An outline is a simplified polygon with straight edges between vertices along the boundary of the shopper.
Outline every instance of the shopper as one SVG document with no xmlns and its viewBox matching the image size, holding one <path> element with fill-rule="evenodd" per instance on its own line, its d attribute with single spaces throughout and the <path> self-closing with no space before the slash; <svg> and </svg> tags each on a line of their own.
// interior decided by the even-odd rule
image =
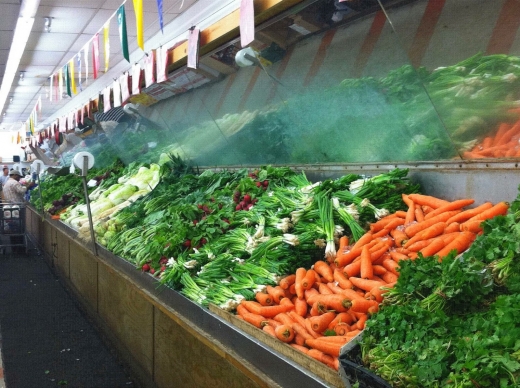
<svg viewBox="0 0 520 388">
<path fill-rule="evenodd" d="M 3 173 L 4 174 L 0 175 L 0 197 L 2 201 L 4 199 L 3 192 L 3 187 L 7 182 L 9 178 L 9 170 L 7 165 L 4 165 L 3 168 Z"/>
<path fill-rule="evenodd" d="M 28 185 L 22 185 L 19 181 L 21 178 L 21 173 L 17 170 L 11 170 L 9 174 L 9 178 L 6 183 L 3 187 L 3 193 L 5 201 L 15 203 L 23 203 L 25 194 L 28 188 Z"/>
</svg>

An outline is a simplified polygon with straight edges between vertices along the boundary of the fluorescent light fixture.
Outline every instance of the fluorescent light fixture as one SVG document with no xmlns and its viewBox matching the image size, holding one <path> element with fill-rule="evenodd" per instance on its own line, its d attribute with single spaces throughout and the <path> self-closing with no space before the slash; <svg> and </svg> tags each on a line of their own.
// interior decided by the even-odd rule
<svg viewBox="0 0 520 388">
<path fill-rule="evenodd" d="M 6 65 L 3 80 L 0 89 L 0 112 L 4 109 L 5 103 L 8 97 L 14 79 L 17 73 L 19 64 L 24 51 L 35 20 L 34 17 L 37 11 L 40 1 L 41 0 L 23 0 L 21 6 L 19 15 L 14 32 L 13 38 Z"/>
</svg>

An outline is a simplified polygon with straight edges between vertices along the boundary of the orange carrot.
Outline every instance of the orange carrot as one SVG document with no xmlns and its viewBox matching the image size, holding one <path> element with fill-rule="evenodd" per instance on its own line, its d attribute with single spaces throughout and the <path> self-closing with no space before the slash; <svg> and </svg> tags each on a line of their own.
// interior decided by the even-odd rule
<svg viewBox="0 0 520 388">
<path fill-rule="evenodd" d="M 493 136 L 491 144 L 486 146 L 495 146 L 504 134 L 505 133 L 511 128 L 511 125 L 508 123 L 500 123 L 499 127 L 495 135 Z M 483 147 L 484 145 L 484 140 L 482 143 Z"/>
<path fill-rule="evenodd" d="M 394 239 L 395 245 L 399 247 L 401 247 L 403 242 L 404 241 L 408 240 L 408 236 L 404 233 L 404 231 L 398 228 L 391 230 L 390 234 Z"/>
<path fill-rule="evenodd" d="M 383 263 L 383 267 L 388 271 L 398 276 L 399 276 L 399 270 L 398 272 L 399 264 L 397 263 L 391 259 L 385 259 Z"/>
<path fill-rule="evenodd" d="M 338 357 L 340 352 L 340 350 L 343 345 L 342 343 L 335 343 L 314 339 L 312 340 L 306 340 L 306 345 L 314 349 L 320 350 L 324 353 L 334 357 Z"/>
<path fill-rule="evenodd" d="M 360 273 L 361 265 L 361 261 L 359 260 L 354 262 L 353 262 L 345 266 L 343 271 L 349 278 L 349 279 L 353 276 L 358 276 Z"/>
<path fill-rule="evenodd" d="M 306 349 L 304 345 L 305 345 L 305 338 L 299 334 L 295 332 L 294 343 L 295 344 L 299 346 L 301 346 L 305 348 Z M 289 344 L 292 345 L 294 344 Z"/>
<path fill-rule="evenodd" d="M 386 224 L 387 225 L 395 219 L 397 217 L 385 217 L 375 222 L 370 224 L 369 228 L 372 233 L 376 233 L 380 231 L 385 228 Z"/>
<path fill-rule="evenodd" d="M 331 367 L 333 367 L 334 361 L 333 357 L 317 349 L 309 349 L 307 353 L 306 354 L 311 357 L 322 363 Z"/>
<path fill-rule="evenodd" d="M 386 225 L 384 229 L 388 231 L 390 231 L 393 229 L 397 228 L 398 226 L 405 225 L 405 219 L 399 218 L 394 218 L 393 220 Z"/>
<path fill-rule="evenodd" d="M 399 276 L 389 271 L 386 272 L 386 273 L 382 275 L 382 279 L 388 284 L 389 283 L 394 283 L 397 281 L 398 277 Z"/>
<path fill-rule="evenodd" d="M 295 283 L 294 283 L 290 285 L 289 288 L 289 293 L 295 295 L 296 295 L 296 290 Z"/>
<path fill-rule="evenodd" d="M 324 306 L 326 310 L 334 310 L 337 312 L 343 312 L 347 310 L 351 305 L 351 301 L 345 296 L 341 294 L 337 294 L 325 295 L 317 294 L 319 295 L 314 295 L 310 297 L 307 301 L 309 303 L 319 302 L 320 304 Z"/>
<path fill-rule="evenodd" d="M 276 316 L 276 315 L 280 313 L 289 311 L 292 308 L 289 306 L 280 305 L 268 306 L 263 306 L 257 302 L 251 301 L 242 301 L 241 303 L 247 308 L 249 312 L 266 317 L 267 318 L 272 318 Z"/>
<path fill-rule="evenodd" d="M 277 338 L 275 331 L 275 327 L 268 325 L 266 325 L 262 327 L 262 330 L 268 334 L 275 338 Z"/>
<path fill-rule="evenodd" d="M 392 259 L 397 262 L 401 260 L 407 260 L 408 258 L 408 256 L 402 253 L 398 252 L 394 250 L 392 250 L 389 252 Z"/>
<path fill-rule="evenodd" d="M 296 294 L 301 300 L 304 296 L 304 289 L 302 283 L 303 279 L 305 276 L 306 272 L 307 272 L 305 268 L 301 267 L 296 270 L 295 277 L 295 288 Z"/>
<path fill-rule="evenodd" d="M 435 209 L 431 207 L 426 205 L 422 205 L 421 208 L 423 212 L 424 216 L 425 215 L 429 213 Z"/>
<path fill-rule="evenodd" d="M 457 210 L 461 209 L 474 203 L 474 199 L 459 199 L 461 200 L 456 200 L 438 208 L 433 211 L 425 216 L 425 220 L 427 220 L 437 215 L 447 211 Z"/>
<path fill-rule="evenodd" d="M 490 202 L 486 202 L 481 205 L 475 208 L 466 210 L 454 215 L 453 217 L 452 217 L 445 221 L 448 225 L 454 222 L 458 222 L 461 223 L 468 220 L 473 217 L 483 212 L 484 211 L 493 207 L 493 204 Z"/>
<path fill-rule="evenodd" d="M 429 206 L 435 209 L 436 209 L 450 202 L 441 199 L 430 196 L 419 194 L 410 194 L 409 193 L 408 198 L 415 202 L 417 204 L 423 206 Z"/>
<path fill-rule="evenodd" d="M 275 316 L 274 319 L 274 320 L 286 325 L 291 325 L 295 322 L 294 321 L 289 314 L 284 312 L 285 313 L 280 313 Z"/>
<path fill-rule="evenodd" d="M 425 247 L 418 251 L 420 253 L 425 257 L 433 256 L 434 255 L 446 246 L 446 243 L 443 238 L 436 238 L 429 244 Z"/>
<path fill-rule="evenodd" d="M 353 246 L 352 248 L 359 248 L 365 245 L 371 241 L 373 239 L 372 234 L 371 232 L 367 232 L 362 236 L 360 238 Z"/>
<path fill-rule="evenodd" d="M 365 236 L 370 235 L 370 241 L 367 241 L 366 244 L 363 244 L 357 247 L 352 247 L 349 251 L 345 252 L 342 256 L 337 256 L 334 262 L 337 267 L 341 267 L 345 266 L 350 263 L 360 255 L 363 245 L 367 245 L 371 247 L 378 244 L 378 240 L 372 240 L 373 234 L 368 232 L 359 239 L 358 242 L 362 240 Z"/>
<path fill-rule="evenodd" d="M 316 279 L 316 275 L 315 277 L 316 272 L 312 269 L 308 269 L 303 279 L 302 280 L 302 285 L 303 289 L 307 290 L 311 288 L 314 283 Z"/>
<path fill-rule="evenodd" d="M 387 271 L 385 267 L 381 265 L 374 265 L 372 266 L 373 270 L 373 274 L 376 275 L 382 275 Z"/>
<path fill-rule="evenodd" d="M 290 346 L 303 353 L 307 354 L 309 350 L 309 349 L 304 346 L 297 344 L 290 344 Z"/>
<path fill-rule="evenodd" d="M 325 308 L 322 304 L 320 307 L 320 304 L 316 301 L 313 303 L 312 304 L 311 308 L 309 311 L 309 316 L 314 317 L 312 316 L 317 316 L 321 315 L 324 311 L 320 311 L 320 309 Z"/>
<path fill-rule="evenodd" d="M 364 279 L 356 277 L 350 277 L 349 280 L 358 288 L 365 291 L 369 291 L 374 287 L 379 286 L 383 286 L 384 284 L 380 282 L 377 281 Z"/>
<path fill-rule="evenodd" d="M 304 290 L 304 298 L 306 301 L 308 300 L 310 296 L 314 295 L 318 295 L 320 293 L 315 289 Z"/>
<path fill-rule="evenodd" d="M 308 318 L 306 318 L 305 321 L 305 327 L 307 331 L 314 339 L 319 338 L 322 336 L 321 334 L 316 332 L 313 330 L 312 329 L 311 324 Z M 307 340 L 306 341 L 307 343 Z"/>
<path fill-rule="evenodd" d="M 442 213 L 436 216 L 422 222 L 413 224 L 405 228 L 405 234 L 411 238 L 415 236 L 419 232 L 430 227 L 431 226 L 439 222 L 446 222 L 450 218 L 456 214 L 460 212 L 460 210 L 453 210 L 455 211 L 450 211 Z"/>
<path fill-rule="evenodd" d="M 291 274 L 281 279 L 279 283 L 280 287 L 285 290 L 288 290 L 293 283 L 295 282 L 296 276 L 295 274 Z"/>
<path fill-rule="evenodd" d="M 285 305 L 291 307 L 292 310 L 294 307 L 294 303 L 290 300 L 292 299 L 285 297 L 281 299 L 280 300 L 280 305 Z"/>
<path fill-rule="evenodd" d="M 262 305 L 264 306 L 271 305 L 273 304 L 273 300 L 270 295 L 265 293 L 259 292 L 258 291 L 255 295 L 255 299 Z"/>
<path fill-rule="evenodd" d="M 321 260 L 314 263 L 314 271 L 315 271 L 328 282 L 332 282 L 333 280 L 333 272 L 329 264 Z"/>
<path fill-rule="evenodd" d="M 480 233 L 483 229 L 483 227 L 481 226 L 484 221 L 482 220 L 469 220 L 460 225 L 460 231 L 463 231 L 475 233 Z"/>
<path fill-rule="evenodd" d="M 336 314 L 335 312 L 328 312 L 316 317 L 310 317 L 309 320 L 311 323 L 311 328 L 316 332 L 321 333 L 325 331 L 332 320 L 335 318 Z"/>
<path fill-rule="evenodd" d="M 355 325 L 358 330 L 363 330 L 365 327 L 365 323 L 368 318 L 369 317 L 365 314 L 359 317 L 357 322 L 356 325 Z"/>
<path fill-rule="evenodd" d="M 353 288 L 353 287 L 352 283 L 348 280 L 347 276 L 341 271 L 336 269 L 333 273 L 333 281 L 337 282 L 339 287 L 343 289 L 349 289 Z"/>
<path fill-rule="evenodd" d="M 426 240 L 423 240 L 417 241 L 412 244 L 408 247 L 407 247 L 410 252 L 417 252 L 427 246 L 436 239 L 441 236 L 437 236 L 437 237 L 430 238 Z"/>
<path fill-rule="evenodd" d="M 355 312 L 357 312 L 366 313 L 370 307 L 374 306 L 374 305 L 378 306 L 378 302 L 370 300 L 362 299 L 357 299 L 352 301 L 352 305 L 350 309 Z"/>
<path fill-rule="evenodd" d="M 279 304 L 281 299 L 285 297 L 285 291 L 279 286 L 274 287 L 267 284 L 266 291 L 271 297 L 271 299 L 275 302 L 273 303 Z"/>
<path fill-rule="evenodd" d="M 339 249 L 346 248 L 344 247 L 348 246 L 349 242 L 348 236 L 347 236 L 343 235 L 345 236 L 340 237 L 339 242 Z"/>
<path fill-rule="evenodd" d="M 252 313 L 245 313 L 245 314 L 241 316 L 243 317 L 245 321 L 257 327 L 257 328 L 261 328 L 267 324 L 266 318 L 262 316 Z"/>
<path fill-rule="evenodd" d="M 376 233 L 373 234 L 373 238 L 382 238 L 388 235 L 390 231 L 390 230 L 387 229 L 385 228 L 380 231 Z"/>
<path fill-rule="evenodd" d="M 333 329 L 333 327 L 340 323 L 347 324 L 351 325 L 354 321 L 354 317 L 353 319 L 352 315 L 347 312 L 343 312 L 345 313 L 340 313 L 336 314 L 336 316 L 330 323 L 328 327 L 329 329 Z"/>
<path fill-rule="evenodd" d="M 468 221 L 477 220 L 486 220 L 494 217 L 498 215 L 506 215 L 509 208 L 509 203 L 502 201 L 493 206 L 492 208 L 485 210 L 469 219 Z"/>
<path fill-rule="evenodd" d="M 343 290 L 343 292 L 342 294 L 350 300 L 359 299 L 364 299 L 364 295 L 361 295 L 355 291 L 351 289 L 347 289 L 349 290 Z"/>
<path fill-rule="evenodd" d="M 418 241 L 425 240 L 435 237 L 443 233 L 446 226 L 446 223 L 442 221 L 435 223 L 428 227 L 418 232 L 405 243 L 404 246 L 405 248 L 409 248 L 412 244 Z M 424 221 L 423 224 L 427 222 L 428 221 Z"/>
<path fill-rule="evenodd" d="M 296 313 L 297 314 L 303 317 L 307 316 L 308 308 L 307 302 L 303 299 L 296 298 L 294 302 L 294 306 L 295 306 L 294 310 Z"/>
<path fill-rule="evenodd" d="M 320 283 L 318 290 L 320 294 L 333 294 L 333 291 L 324 283 Z"/>
<path fill-rule="evenodd" d="M 282 323 L 272 318 L 267 318 L 266 320 L 267 324 L 271 326 L 276 327 L 282 324 Z"/>
<path fill-rule="evenodd" d="M 461 232 L 451 243 L 447 244 L 444 248 L 440 250 L 437 254 L 441 259 L 449 254 L 452 250 L 456 250 L 458 255 L 459 254 L 466 250 L 471 244 L 474 240 L 476 236 L 474 233 L 468 232 Z"/>
<path fill-rule="evenodd" d="M 304 325 L 302 325 L 298 323 L 293 323 L 291 326 L 296 334 L 300 335 L 301 336 L 306 340 L 310 339 L 314 339 L 314 338 L 307 330 Z"/>
<path fill-rule="evenodd" d="M 275 331 L 276 337 L 280 340 L 286 343 L 287 343 L 291 342 L 294 338 L 295 333 L 291 326 L 287 325 L 281 325 L 277 327 L 276 326 Z"/>
<path fill-rule="evenodd" d="M 447 225 L 445 229 L 444 232 L 446 234 L 459 231 L 460 229 L 460 224 L 457 222 L 452 222 L 448 224 Z"/>
<path fill-rule="evenodd" d="M 409 199 L 408 195 L 407 195 L 403 193 L 402 196 L 403 201 L 408 207 L 407 213 L 404 224 L 406 225 L 411 223 L 411 222 L 415 221 L 415 203 L 413 200 Z"/>
<path fill-rule="evenodd" d="M 520 130 L 520 121 L 518 121 L 497 140 L 496 145 L 497 146 L 504 145 L 510 142 L 511 138 Z"/>
<path fill-rule="evenodd" d="M 375 300 L 380 303 L 382 302 L 384 293 L 385 293 L 389 290 L 382 289 L 385 288 L 392 288 L 394 284 L 388 284 L 384 286 L 377 286 L 371 289 L 370 292 L 371 295 L 374 296 Z"/>
<path fill-rule="evenodd" d="M 349 325 L 346 323 L 339 323 L 335 325 L 334 325 L 332 329 L 336 334 L 338 336 L 343 336 L 349 332 L 350 330 L 350 325 Z"/>
<path fill-rule="evenodd" d="M 415 219 L 417 222 L 421 222 L 425 220 L 424 219 L 425 216 L 421 206 L 416 206 L 415 209 Z"/>
<path fill-rule="evenodd" d="M 374 274 L 373 271 L 371 257 L 369 249 L 367 246 L 364 246 L 362 250 L 360 268 L 360 274 L 361 278 L 368 279 L 372 278 Z"/>
</svg>

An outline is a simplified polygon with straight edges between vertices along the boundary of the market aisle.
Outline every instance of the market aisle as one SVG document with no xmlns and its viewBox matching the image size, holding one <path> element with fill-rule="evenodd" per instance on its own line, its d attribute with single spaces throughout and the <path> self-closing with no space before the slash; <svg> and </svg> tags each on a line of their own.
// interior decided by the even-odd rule
<svg viewBox="0 0 520 388">
<path fill-rule="evenodd" d="M 43 258 L 34 254 L 30 255 L 0 254 L 0 342 L 2 357 L 0 365 L 0 376 L 3 368 L 6 388 L 85 387 L 99 388 L 136 387 L 135 383 L 115 357 L 106 347 L 91 324 L 82 314 L 57 278 L 53 275 Z M 0 387 L 4 387 L 4 381 L 0 378 Z"/>
</svg>

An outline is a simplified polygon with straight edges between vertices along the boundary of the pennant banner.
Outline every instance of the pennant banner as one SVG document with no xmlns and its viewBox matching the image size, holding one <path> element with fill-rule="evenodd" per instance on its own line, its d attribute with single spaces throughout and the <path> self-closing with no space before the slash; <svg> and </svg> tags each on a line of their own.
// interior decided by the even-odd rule
<svg viewBox="0 0 520 388">
<path fill-rule="evenodd" d="M 92 42 L 93 52 L 93 75 L 94 79 L 97 79 L 98 75 L 99 67 L 99 35 L 97 32 L 94 37 Z"/>
<path fill-rule="evenodd" d="M 77 66 L 78 70 L 77 69 L 78 77 L 78 82 L 79 90 L 82 91 L 83 91 L 82 82 L 82 57 L 81 52 L 76 55 Z"/>
<path fill-rule="evenodd" d="M 58 98 L 60 101 L 63 97 L 63 72 L 62 68 L 60 68 L 58 74 Z"/>
<path fill-rule="evenodd" d="M 119 77 L 119 81 L 121 92 L 121 102 L 123 103 L 127 101 L 130 97 L 129 82 L 129 76 L 128 71 L 124 73 Z"/>
<path fill-rule="evenodd" d="M 124 4 L 119 7 L 117 14 L 117 18 L 118 22 L 120 39 L 123 55 L 126 60 L 130 63 L 129 55 L 128 40 L 127 36 L 126 17 Z"/>
<path fill-rule="evenodd" d="M 107 113 L 111 108 L 111 103 L 110 99 L 111 89 L 110 87 L 106 87 L 103 91 L 103 113 Z"/>
<path fill-rule="evenodd" d="M 70 73 L 69 64 L 67 63 L 64 68 L 65 75 L 66 93 L 70 96 L 72 96 L 70 78 Z"/>
<path fill-rule="evenodd" d="M 143 0 L 133 0 L 134 9 L 136 20 L 136 26 L 137 42 L 139 47 L 144 51 L 144 41 L 143 18 Z"/>
<path fill-rule="evenodd" d="M 165 82 L 167 79 L 168 52 L 168 49 L 165 47 L 160 47 L 160 48 L 156 50 L 157 59 L 156 61 L 157 83 Z"/>
<path fill-rule="evenodd" d="M 77 94 L 77 91 L 75 83 L 75 62 L 73 58 L 69 63 L 70 78 L 70 82 L 71 90 L 72 94 Z"/>
<path fill-rule="evenodd" d="M 157 0 L 158 13 L 160 26 L 161 32 L 163 32 L 163 0 Z"/>
<path fill-rule="evenodd" d="M 49 98 L 50 102 L 53 102 L 54 94 L 54 74 L 52 74 L 49 78 L 49 87 L 50 91 L 49 94 Z"/>
<path fill-rule="evenodd" d="M 112 85 L 113 97 L 113 106 L 114 108 L 122 106 L 121 105 L 121 89 L 120 84 L 118 79 L 114 80 Z"/>
<path fill-rule="evenodd" d="M 132 89 L 131 94 L 133 95 L 137 95 L 141 93 L 141 89 L 142 71 L 140 64 L 136 63 L 132 66 Z"/>
<path fill-rule="evenodd" d="M 145 87 L 149 88 L 148 87 L 155 83 L 154 69 L 155 61 L 155 50 L 152 50 L 151 52 L 146 55 L 143 61 L 144 61 L 145 84 Z"/>
<path fill-rule="evenodd" d="M 189 68 L 198 69 L 199 53 L 199 47 L 200 29 L 193 27 L 188 32 L 188 44 L 187 63 L 187 67 Z"/>
<path fill-rule="evenodd" d="M 253 0 L 241 0 L 240 9 L 240 26 L 241 47 L 243 48 L 253 42 L 255 33 L 254 8 Z"/>
<path fill-rule="evenodd" d="M 110 50 L 109 33 L 109 22 L 107 22 L 104 27 L 103 30 L 104 47 L 105 73 L 108 71 L 109 65 Z"/>
<path fill-rule="evenodd" d="M 89 74 L 89 43 L 87 43 L 84 47 L 83 51 L 84 53 L 85 71 L 85 79 L 84 77 L 85 83 L 87 83 Z"/>
</svg>

